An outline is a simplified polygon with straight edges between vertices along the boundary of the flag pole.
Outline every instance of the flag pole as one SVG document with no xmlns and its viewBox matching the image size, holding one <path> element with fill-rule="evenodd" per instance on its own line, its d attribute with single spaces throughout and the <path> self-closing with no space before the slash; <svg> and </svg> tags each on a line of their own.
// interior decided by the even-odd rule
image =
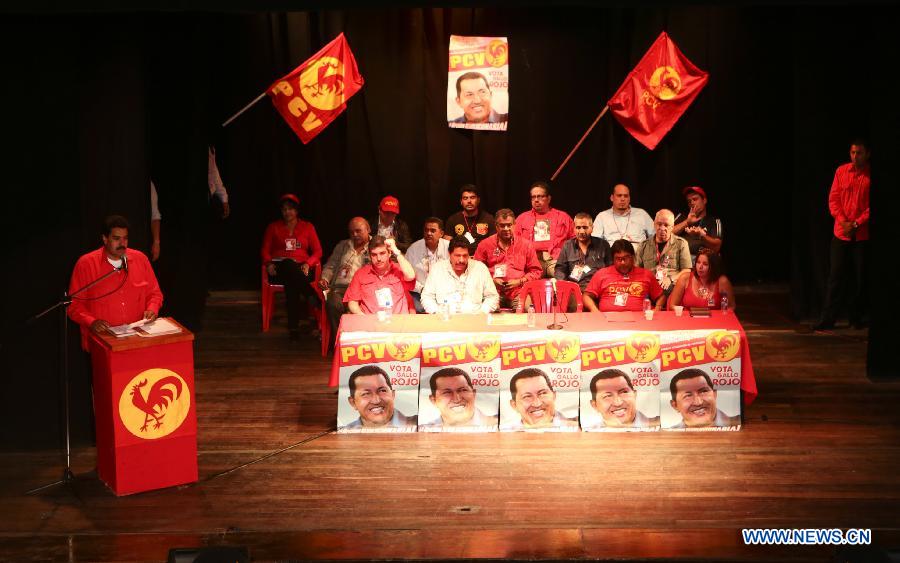
<svg viewBox="0 0 900 563">
<path fill-rule="evenodd" d="M 596 125 L 609 109 L 607 104 L 588 129 L 581 138 L 562 163 L 551 177 L 551 181 L 555 180 L 555 179 L 566 165 L 573 155 L 578 149 L 585 139 Z"/>
<path fill-rule="evenodd" d="M 264 92 L 227 120 L 222 124 L 223 129 L 225 127 L 235 119 L 255 104 L 261 100 L 267 95 L 267 91 Z"/>
</svg>

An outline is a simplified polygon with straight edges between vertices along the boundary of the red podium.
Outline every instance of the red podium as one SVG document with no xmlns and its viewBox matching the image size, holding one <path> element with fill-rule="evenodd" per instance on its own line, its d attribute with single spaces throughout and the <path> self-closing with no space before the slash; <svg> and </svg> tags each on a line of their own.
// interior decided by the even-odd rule
<svg viewBox="0 0 900 563">
<path fill-rule="evenodd" d="M 194 335 L 172 319 L 167 319 L 182 329 L 180 333 L 150 337 L 140 336 L 117 337 L 110 334 L 90 334 L 90 349 L 93 367 L 93 399 L 96 422 L 96 440 L 98 476 L 118 496 L 198 481 L 195 402 L 192 342 Z"/>
</svg>

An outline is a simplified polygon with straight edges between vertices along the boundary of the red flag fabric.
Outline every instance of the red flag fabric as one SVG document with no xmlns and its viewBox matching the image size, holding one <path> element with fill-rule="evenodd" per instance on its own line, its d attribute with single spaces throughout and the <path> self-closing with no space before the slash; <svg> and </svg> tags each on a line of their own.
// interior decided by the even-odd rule
<svg viewBox="0 0 900 563">
<path fill-rule="evenodd" d="M 648 149 L 653 150 L 691 104 L 708 81 L 708 73 L 699 69 L 686 58 L 666 33 L 662 32 L 608 103 L 610 110 L 623 127 Z"/>
<path fill-rule="evenodd" d="M 275 107 L 304 144 L 308 143 L 339 115 L 345 110 L 347 100 L 362 88 L 364 80 L 358 70 L 356 61 L 342 32 L 340 35 L 289 74 L 272 84 L 267 91 Z"/>
</svg>

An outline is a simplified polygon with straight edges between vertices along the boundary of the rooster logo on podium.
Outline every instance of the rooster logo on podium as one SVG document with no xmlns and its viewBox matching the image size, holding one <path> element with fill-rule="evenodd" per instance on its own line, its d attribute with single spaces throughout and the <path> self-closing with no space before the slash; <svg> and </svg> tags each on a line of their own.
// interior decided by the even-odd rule
<svg viewBox="0 0 900 563">
<path fill-rule="evenodd" d="M 170 370 L 157 368 L 144 371 L 136 376 L 123 389 L 119 403 L 119 413 L 123 424 L 133 435 L 145 439 L 156 439 L 170 434 L 180 427 L 190 410 L 190 391 L 185 381 L 176 373 Z"/>
</svg>

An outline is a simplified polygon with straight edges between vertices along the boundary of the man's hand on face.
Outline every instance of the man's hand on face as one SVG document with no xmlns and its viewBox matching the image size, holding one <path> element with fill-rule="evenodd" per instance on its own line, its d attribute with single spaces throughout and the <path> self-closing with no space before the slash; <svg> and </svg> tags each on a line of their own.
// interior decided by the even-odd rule
<svg viewBox="0 0 900 563">
<path fill-rule="evenodd" d="M 388 238 L 384 241 L 386 246 L 393 256 L 400 254 L 399 250 L 394 239 L 392 238 Z"/>
</svg>

